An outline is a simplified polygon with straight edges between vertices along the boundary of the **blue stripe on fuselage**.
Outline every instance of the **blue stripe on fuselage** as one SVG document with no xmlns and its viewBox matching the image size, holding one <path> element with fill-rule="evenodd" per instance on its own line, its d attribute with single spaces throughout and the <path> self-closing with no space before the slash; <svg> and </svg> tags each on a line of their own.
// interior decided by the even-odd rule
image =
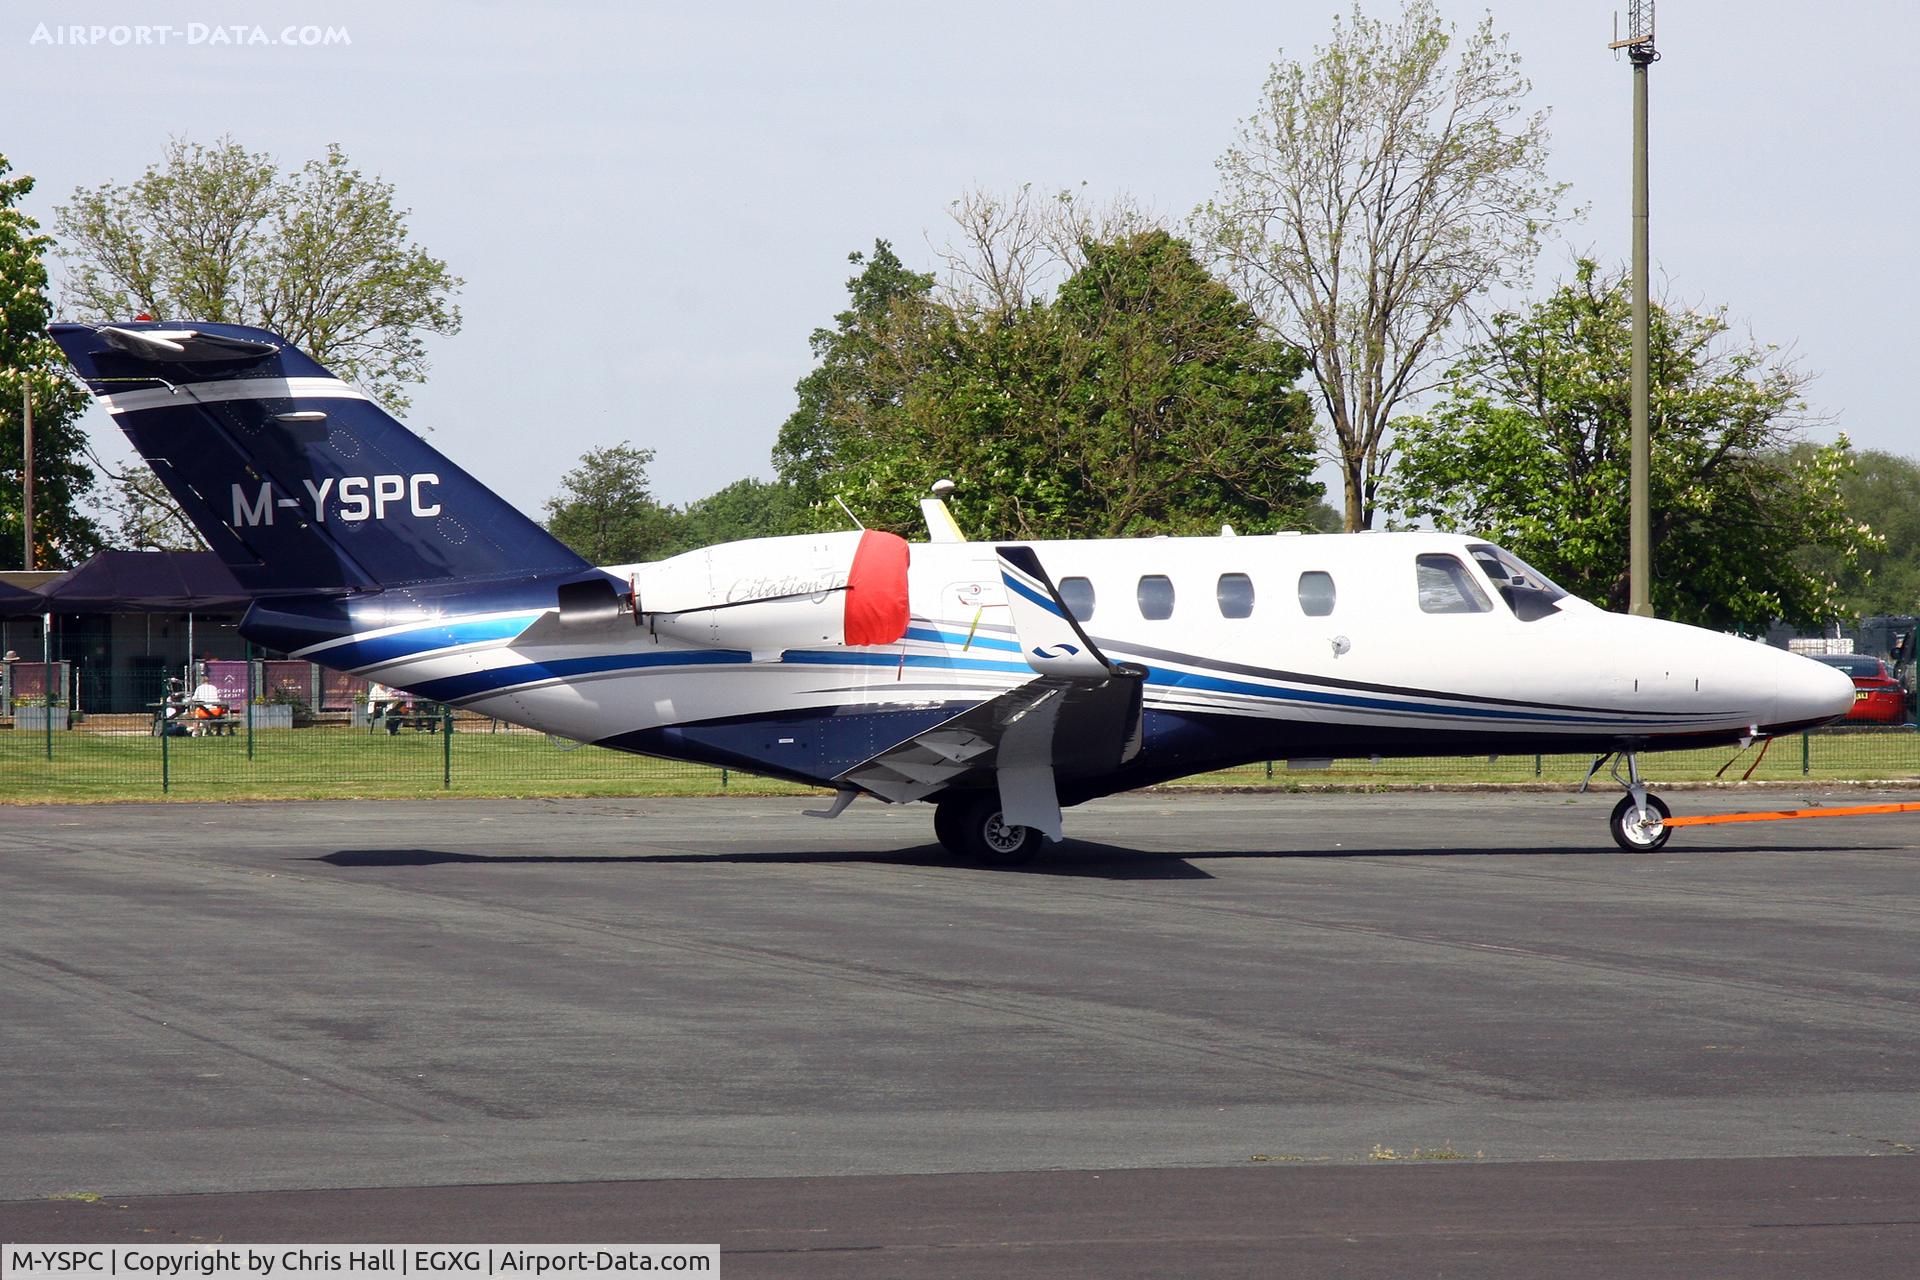
<svg viewBox="0 0 1920 1280">
<path fill-rule="evenodd" d="M 458 702 L 535 683 L 633 669 L 714 665 L 737 665 L 751 663 L 752 657 L 749 652 L 728 650 L 697 650 L 636 654 L 618 654 L 537 661 L 431 680 L 408 686 L 411 691 L 435 701 Z"/>
<path fill-rule="evenodd" d="M 1238 694 L 1279 702 L 1314 704 L 1346 709 L 1376 710 L 1481 720 L 1501 720 L 1536 724 L 1551 723 L 1607 725 L 1611 721 L 1574 713 L 1533 712 L 1495 708 L 1439 705 L 1315 689 L 1277 688 L 1149 665 L 1147 683 L 1158 687 Z M 905 655 L 851 651 L 791 651 L 783 656 L 783 662 L 888 667 L 903 664 L 907 666 L 1025 673 L 1030 669 L 1023 663 L 1009 663 L 980 659 L 960 659 L 929 655 Z M 1451 696 L 1436 692 L 1435 699 Z"/>
<path fill-rule="evenodd" d="M 1027 599 L 1040 606 L 1056 617 L 1064 619 L 1068 616 L 1047 596 L 1039 593 L 1017 580 L 1010 574 L 1003 570 L 1002 577 L 1005 585 Z"/>
<path fill-rule="evenodd" d="M 782 662 L 790 664 L 844 666 L 907 667 L 1031 674 L 1031 668 L 1025 664 L 986 659 L 962 658 L 939 655 L 904 653 L 876 653 L 850 650 L 834 651 L 794 650 L 782 654 Z"/>
<path fill-rule="evenodd" d="M 1329 706 L 1342 709 L 1360 709 L 1536 723 L 1562 723 L 1603 725 L 1609 722 L 1577 714 L 1549 714 L 1481 707 L 1442 706 L 1314 689 L 1276 689 L 1251 683 L 1149 666 L 1147 684 L 1173 688 L 1194 689 Z M 1434 697 L 1451 696 L 1435 692 Z"/>
<path fill-rule="evenodd" d="M 906 638 L 958 646 L 963 649 L 978 648 L 1018 653 L 1021 649 L 1017 643 L 981 635 L 977 633 L 970 638 L 960 634 L 925 628 L 908 628 Z"/>
<path fill-rule="evenodd" d="M 504 617 L 466 621 L 439 620 L 383 635 L 364 638 L 350 637 L 303 651 L 300 656 L 336 668 L 352 670 L 415 657 L 463 645 L 510 639 L 525 631 L 540 615 L 538 611 Z"/>
<path fill-rule="evenodd" d="M 1435 704 L 1316 688 L 1277 687 L 1148 665 L 1147 683 L 1156 687 L 1252 697 L 1274 702 L 1488 721 L 1606 725 L 1631 716 Z M 462 701 L 534 683 L 626 670 L 749 663 L 752 655 L 743 651 L 703 649 L 642 654 L 608 654 L 523 663 L 432 680 L 409 687 L 437 701 Z M 540 615 L 536 612 L 500 618 L 432 623 L 369 639 L 350 638 L 307 651 L 307 655 L 330 666 L 354 669 L 429 655 L 452 647 L 513 638 Z M 885 667 L 1023 674 L 1031 672 L 1026 663 L 943 655 L 852 650 L 790 650 L 780 660 L 789 665 Z M 965 645 L 964 636 L 935 629 L 911 628 L 906 636 L 920 641 Z M 1006 652 L 1020 652 L 1015 642 L 975 635 L 972 646 Z M 1436 700 L 1454 696 L 1435 691 Z"/>
</svg>

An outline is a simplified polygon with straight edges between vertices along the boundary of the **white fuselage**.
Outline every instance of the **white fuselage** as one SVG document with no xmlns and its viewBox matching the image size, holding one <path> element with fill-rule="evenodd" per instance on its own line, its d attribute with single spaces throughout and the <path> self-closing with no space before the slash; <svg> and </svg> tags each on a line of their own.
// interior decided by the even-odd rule
<svg viewBox="0 0 1920 1280">
<path fill-rule="evenodd" d="M 1524 621 L 1471 549 L 1492 550 L 1477 539 L 1430 533 L 1028 542 L 1093 641 L 1111 660 L 1148 669 L 1143 701 L 1149 724 L 1182 729 L 1178 763 L 1142 766 L 1165 775 L 1242 759 L 1660 745 L 1730 740 L 1844 714 L 1852 686 L 1832 669 L 1760 644 L 1683 625 L 1608 613 L 1569 595 Z M 822 645 L 729 615 L 733 631 L 754 636 L 750 648 L 716 647 L 683 638 L 690 629 L 636 626 L 630 616 L 575 632 L 540 626 L 541 610 L 497 611 L 362 631 L 350 641 L 393 637 L 405 651 L 356 671 L 401 688 L 449 691 L 456 703 L 560 736 L 597 743 L 682 726 L 763 718 L 785 724 L 852 713 L 956 711 L 1036 678 L 1011 629 L 994 543 L 936 543 L 911 546 L 909 630 L 897 643 L 875 646 Z M 1473 611 L 1436 612 L 1434 565 L 1450 559 L 1466 572 Z M 782 763 L 779 740 L 768 738 L 769 769 L 813 777 L 804 763 Z M 613 566 L 606 573 L 644 583 L 656 566 Z M 334 641 L 303 654 L 327 664 Z M 1204 750 L 1192 744 L 1224 725 Z"/>
</svg>

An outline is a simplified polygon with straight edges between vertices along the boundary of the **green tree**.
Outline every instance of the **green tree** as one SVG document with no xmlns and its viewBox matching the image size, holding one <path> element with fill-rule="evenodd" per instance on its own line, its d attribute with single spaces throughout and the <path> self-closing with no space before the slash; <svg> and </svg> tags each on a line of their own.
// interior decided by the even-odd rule
<svg viewBox="0 0 1920 1280">
<path fill-rule="evenodd" d="M 840 494 L 868 524 L 908 533 L 919 525 L 918 500 L 936 478 L 960 483 L 951 505 L 963 528 L 976 536 L 1083 537 L 1212 532 L 1227 521 L 1251 530 L 1308 526 L 1322 487 L 1312 482 L 1311 404 L 1294 386 L 1304 364 L 1298 350 L 1264 336 L 1254 312 L 1200 266 L 1187 243 L 1160 229 L 1079 247 L 1077 268 L 1048 302 L 999 292 L 976 306 L 933 300 L 929 278 L 887 269 L 877 289 L 858 276 L 850 285 L 857 303 L 825 337 L 823 363 L 799 385 L 803 409 L 793 419 L 820 448 L 805 454 L 784 438 L 775 462 L 803 495 Z M 862 309 L 859 299 L 885 296 L 885 307 Z"/>
<path fill-rule="evenodd" d="M 765 481 L 748 476 L 688 505 L 676 516 L 673 541 L 675 550 L 691 550 L 724 542 L 804 532 L 810 527 L 805 506 L 799 501 L 792 485 L 782 481 Z"/>
<path fill-rule="evenodd" d="M 1487 339 L 1469 349 L 1449 374 L 1443 399 L 1428 418 L 1407 422 L 1401 433 L 1401 457 L 1385 500 L 1444 529 L 1477 533 L 1503 543 L 1578 594 L 1622 612 L 1628 603 L 1628 496 L 1631 299 L 1626 279 L 1581 260 L 1575 280 L 1524 313 L 1496 314 Z M 1847 515 L 1841 488 L 1852 459 L 1846 442 L 1791 452 L 1804 426 L 1803 377 L 1772 347 L 1728 342 L 1726 315 L 1656 306 L 1651 309 L 1651 507 L 1654 609 L 1663 617 L 1714 627 L 1762 628 L 1777 618 L 1804 625 L 1831 619 L 1844 610 L 1832 577 L 1807 569 L 1802 547 L 1826 548 L 1845 563 L 1869 549 L 1877 539 Z"/>
<path fill-rule="evenodd" d="M 885 240 L 877 240 L 870 256 L 855 251 L 848 260 L 860 270 L 846 282 L 851 305 L 835 317 L 834 327 L 815 330 L 809 341 L 817 366 L 797 384 L 798 405 L 781 428 L 773 455 L 776 470 L 804 505 L 821 505 L 834 495 L 828 476 L 861 440 L 884 439 L 902 424 L 907 389 L 924 367 L 924 327 L 936 310 L 931 300 L 933 276 L 908 270 Z"/>
<path fill-rule="evenodd" d="M 1807 548 L 1802 560 L 1809 572 L 1836 581 L 1843 610 L 1856 615 L 1920 613 L 1920 485 L 1920 461 L 1886 451 L 1860 451 L 1838 482 L 1849 519 L 1866 526 L 1878 539 L 1877 545 L 1863 547 L 1853 558 L 1833 546 Z M 1804 444 L 1794 447 L 1794 463 L 1802 466 L 1816 463 L 1816 447 Z"/>
<path fill-rule="evenodd" d="M 78 189 L 57 212 L 58 254 L 68 272 L 67 301 L 80 319 L 109 322 L 144 313 L 160 319 L 248 324 L 273 330 L 398 413 L 409 407 L 405 387 L 424 381 L 427 372 L 426 335 L 456 335 L 462 319 L 453 299 L 464 282 L 414 240 L 392 184 L 353 167 L 337 144 L 296 170 L 282 171 L 271 154 L 250 152 L 228 136 L 209 146 L 175 138 L 163 159 L 133 182 Z"/>
<path fill-rule="evenodd" d="M 79 421 L 89 399 L 68 375 L 64 357 L 46 333 L 51 311 L 46 293 L 48 278 L 43 259 L 51 240 L 39 232 L 38 224 L 15 206 L 35 185 L 31 176 L 8 177 L 12 165 L 0 155 L 0 569 L 22 569 L 24 557 L 23 393 L 31 397 L 35 440 L 35 568 L 70 567 L 98 549 L 100 530 L 79 508 L 95 481 L 85 457 L 86 439 Z"/>
<path fill-rule="evenodd" d="M 1430 387 L 1446 332 L 1469 299 L 1526 277 L 1566 188 L 1546 179 L 1546 112 L 1523 112 L 1530 85 L 1489 16 L 1459 46 L 1431 0 L 1407 0 L 1397 23 L 1372 19 L 1357 5 L 1310 62 L 1275 61 L 1260 100 L 1233 146 L 1217 161 L 1220 192 L 1194 216 L 1202 238 L 1280 336 L 1305 351 L 1331 425 L 1345 489 L 1345 527 L 1350 531 L 1371 527 L 1379 482 L 1390 464 L 1389 430 L 1400 407 Z"/>
<path fill-rule="evenodd" d="M 207 549 L 203 540 L 154 473 L 136 459 L 126 470 L 115 471 L 102 462 L 100 472 L 111 482 L 103 489 L 98 511 L 108 526 L 108 539 L 118 550 L 187 551 Z"/>
<path fill-rule="evenodd" d="M 652 499 L 647 472 L 655 453 L 623 441 L 616 445 L 587 451 L 578 466 L 563 477 L 561 493 L 546 503 L 548 531 L 596 566 L 653 560 L 676 549 L 676 513 Z"/>
<path fill-rule="evenodd" d="M 464 282 L 413 240 L 392 184 L 354 168 L 337 145 L 297 169 L 283 171 L 273 157 L 223 137 L 210 147 L 174 138 L 162 160 L 133 182 L 75 189 L 70 203 L 56 210 L 57 252 L 68 273 L 64 301 L 74 318 L 100 323 L 145 314 L 160 319 L 248 324 L 278 332 L 315 359 L 403 415 L 410 403 L 406 388 L 426 380 L 426 335 L 456 335 L 462 319 L 453 299 Z M 121 544 L 136 547 L 176 548 L 201 545 L 196 533 L 151 474 L 141 467 L 109 475 L 115 486 L 106 506 Z"/>
</svg>

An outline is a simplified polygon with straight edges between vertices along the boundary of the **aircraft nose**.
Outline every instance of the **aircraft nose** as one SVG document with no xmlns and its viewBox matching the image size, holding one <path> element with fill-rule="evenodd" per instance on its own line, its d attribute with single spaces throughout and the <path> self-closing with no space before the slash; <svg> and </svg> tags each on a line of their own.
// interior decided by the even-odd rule
<svg viewBox="0 0 1920 1280">
<path fill-rule="evenodd" d="M 1790 723 L 1836 719 L 1847 714 L 1855 700 L 1855 687 L 1850 677 L 1837 668 L 1797 655 L 1786 655 L 1788 660 L 1779 673 L 1777 715 L 1782 722 Z"/>
</svg>

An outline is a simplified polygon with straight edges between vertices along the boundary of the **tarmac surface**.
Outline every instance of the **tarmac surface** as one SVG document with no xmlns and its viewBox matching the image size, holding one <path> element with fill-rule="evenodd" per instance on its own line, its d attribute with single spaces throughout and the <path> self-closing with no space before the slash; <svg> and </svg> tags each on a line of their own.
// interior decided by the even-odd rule
<svg viewBox="0 0 1920 1280">
<path fill-rule="evenodd" d="M 1069 814 L 1070 841 L 1017 871 L 958 865 L 931 843 L 928 811 L 858 806 L 833 824 L 800 817 L 796 800 L 476 801 L 0 809 L 0 1240 L 720 1240 L 728 1275 L 1912 1275 L 1920 1239 L 1920 814 L 1685 829 L 1658 855 L 1621 855 L 1604 832 L 1614 793 L 1593 794 L 1149 795 L 1102 801 Z M 1676 812 L 1875 802 L 1875 792 L 1668 792 Z"/>
</svg>

